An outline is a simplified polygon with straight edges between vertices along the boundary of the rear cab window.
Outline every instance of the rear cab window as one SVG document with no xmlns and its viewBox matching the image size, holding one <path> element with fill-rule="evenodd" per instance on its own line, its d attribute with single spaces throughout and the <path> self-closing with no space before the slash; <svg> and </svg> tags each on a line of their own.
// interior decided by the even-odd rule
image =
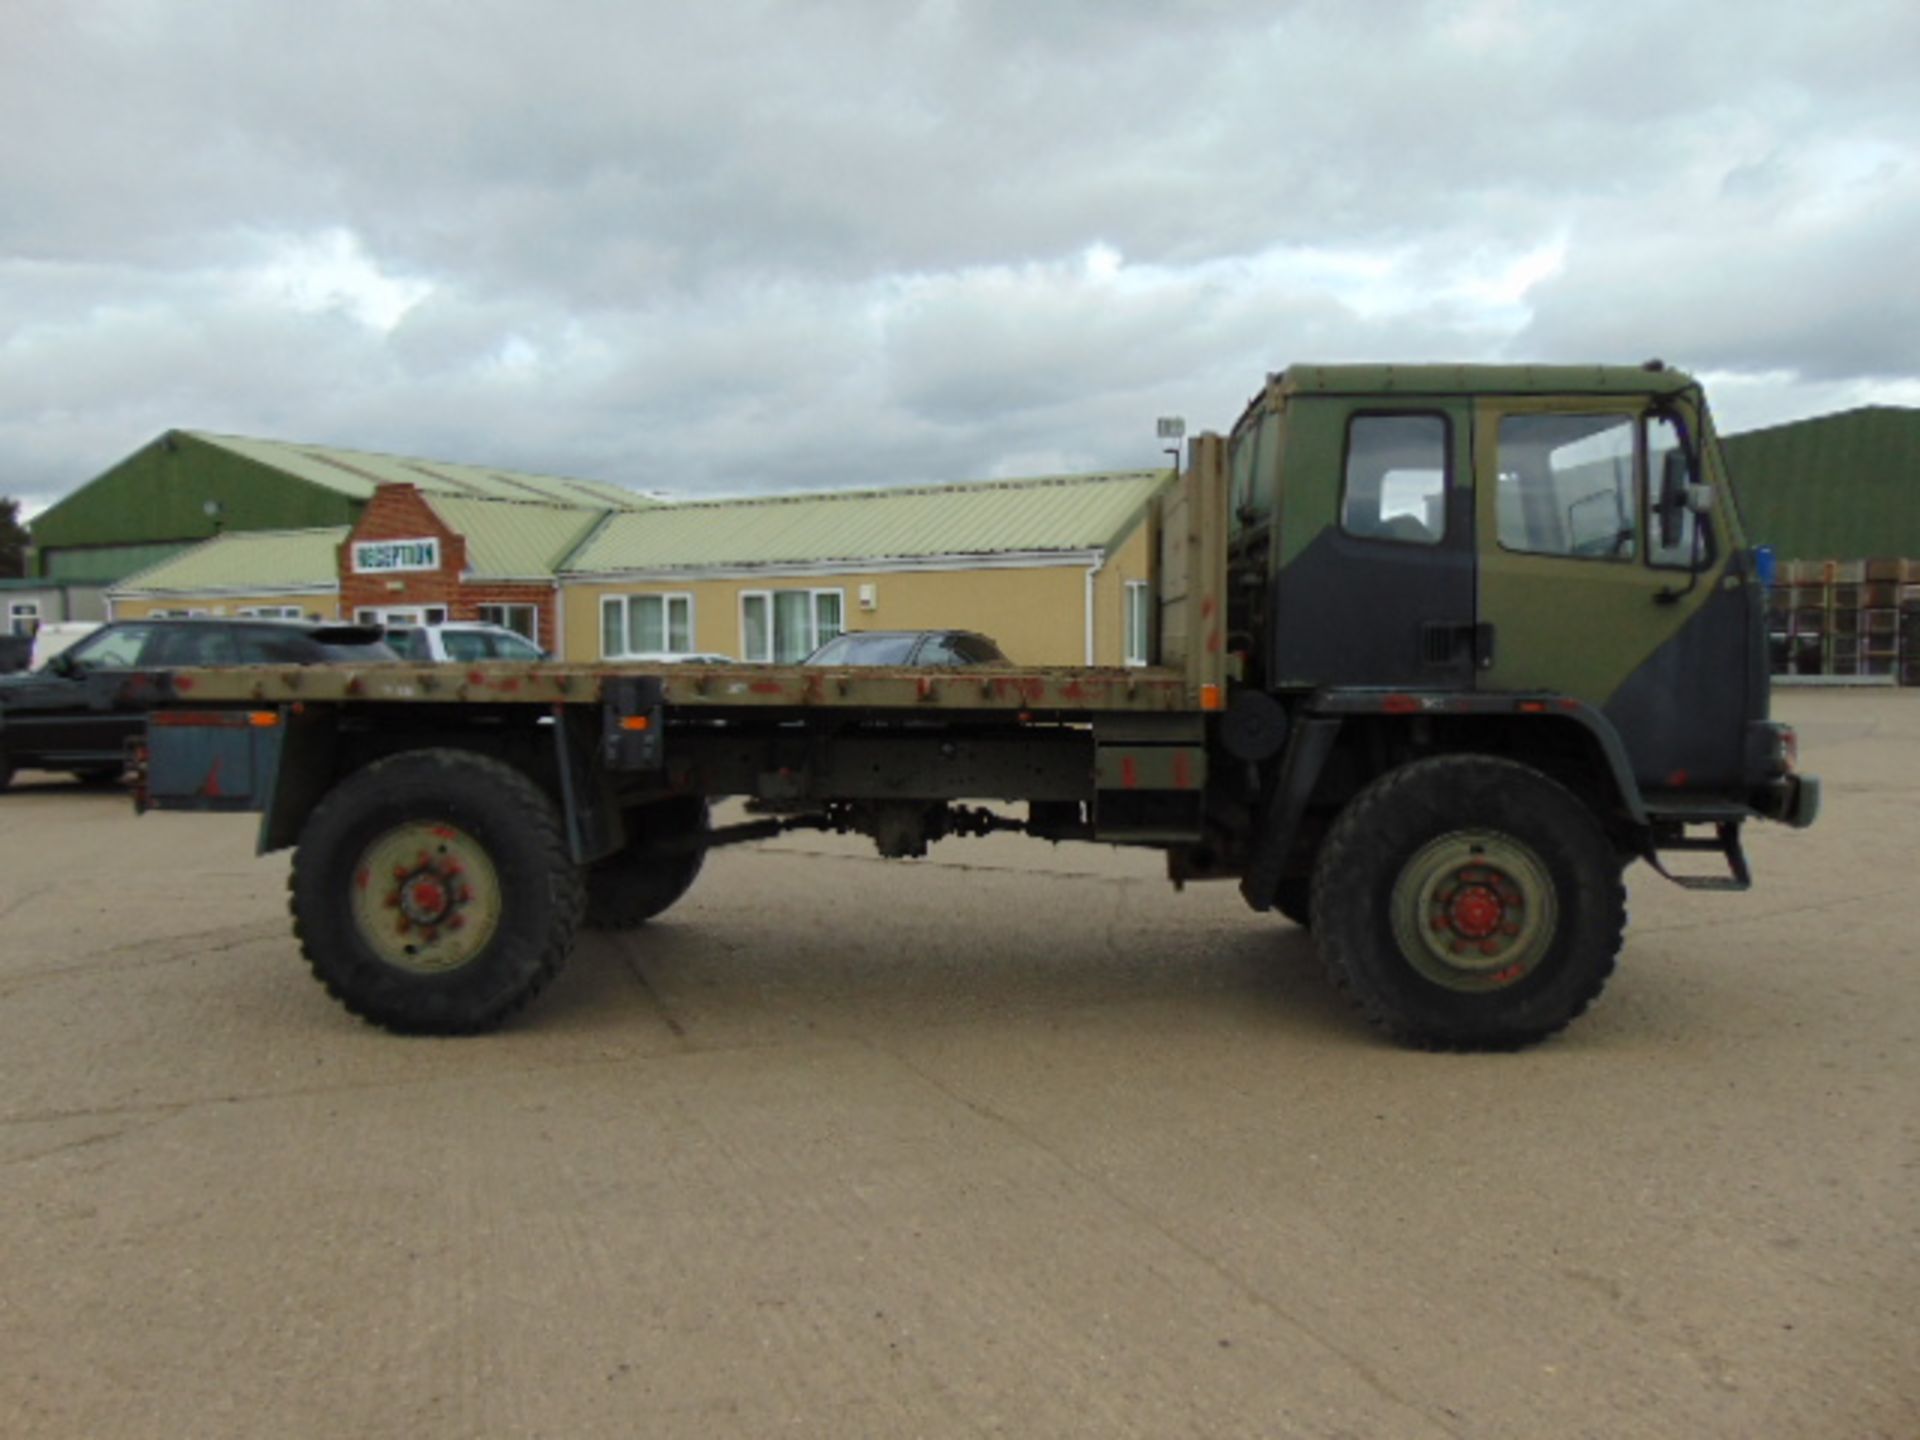
<svg viewBox="0 0 1920 1440">
<path fill-rule="evenodd" d="M 1445 539 L 1449 440 L 1447 418 L 1433 413 L 1357 414 L 1349 423 L 1340 515 L 1342 530 L 1358 538 L 1433 546 Z"/>
</svg>

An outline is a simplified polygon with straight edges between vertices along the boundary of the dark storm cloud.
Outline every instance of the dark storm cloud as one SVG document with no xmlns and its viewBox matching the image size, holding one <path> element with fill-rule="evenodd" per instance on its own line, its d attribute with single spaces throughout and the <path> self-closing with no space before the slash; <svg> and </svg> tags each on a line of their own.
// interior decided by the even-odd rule
<svg viewBox="0 0 1920 1440">
<path fill-rule="evenodd" d="M 1666 358 L 1720 375 L 1749 423 L 1870 397 L 1920 400 L 1908 242 L 1920 214 L 1912 56 L 1920 51 L 1920 9 L 1856 3 L 1690 5 L 965 3 L 372 3 L 12 0 L 0 21 L 0 490 L 49 499 L 173 424 L 500 462 L 675 490 L 756 490 L 1154 462 L 1154 415 L 1225 425 L 1265 371 L 1294 358 Z"/>
</svg>

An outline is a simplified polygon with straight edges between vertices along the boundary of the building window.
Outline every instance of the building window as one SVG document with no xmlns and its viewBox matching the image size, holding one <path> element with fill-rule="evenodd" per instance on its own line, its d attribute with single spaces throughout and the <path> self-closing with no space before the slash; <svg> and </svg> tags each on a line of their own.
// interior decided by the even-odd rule
<svg viewBox="0 0 1920 1440">
<path fill-rule="evenodd" d="M 538 607 L 531 604 L 482 604 L 477 607 L 479 621 L 497 625 L 515 632 L 539 645 L 538 622 Z"/>
<path fill-rule="evenodd" d="M 792 664 L 805 659 L 815 648 L 843 632 L 844 592 L 839 589 L 796 589 L 744 592 L 741 597 L 741 656 L 749 662 Z"/>
<path fill-rule="evenodd" d="M 9 622 L 8 633 L 15 636 L 32 637 L 39 628 L 41 616 L 40 606 L 37 600 L 13 601 L 9 607 Z"/>
<path fill-rule="evenodd" d="M 1151 636 L 1151 610 L 1150 587 L 1146 581 L 1127 581 L 1125 587 L 1125 663 L 1133 667 L 1149 664 Z"/>
<path fill-rule="evenodd" d="M 355 623 L 369 625 L 406 624 L 420 624 L 439 625 L 448 622 L 448 612 L 445 606 L 427 606 L 423 607 L 362 607 L 355 611 Z"/>
<path fill-rule="evenodd" d="M 301 619 L 302 612 L 299 606 L 256 606 L 240 608 L 236 613 L 242 617 L 288 619 Z"/>
<path fill-rule="evenodd" d="M 657 654 L 684 654 L 693 652 L 693 604 L 691 594 L 675 593 L 603 596 L 602 603 L 602 656 L 609 659 Z"/>
</svg>

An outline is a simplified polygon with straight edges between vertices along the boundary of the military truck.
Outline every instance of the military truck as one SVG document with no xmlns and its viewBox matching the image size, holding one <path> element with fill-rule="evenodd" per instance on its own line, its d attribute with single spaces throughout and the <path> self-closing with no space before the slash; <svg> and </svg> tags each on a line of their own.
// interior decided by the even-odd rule
<svg viewBox="0 0 1920 1440">
<path fill-rule="evenodd" d="M 1228 435 L 1199 435 L 1156 507 L 1155 664 L 1127 669 L 575 665 L 367 666 L 172 672 L 134 766 L 144 808 L 260 811 L 259 849 L 290 847 L 293 930 L 316 977 L 351 1012 L 398 1032 L 465 1033 L 495 1027 L 549 983 L 581 927 L 638 927 L 687 892 L 711 849 L 807 826 L 864 835 L 888 857 L 918 857 L 936 840 L 999 832 L 1163 850 L 1172 881 L 1236 880 L 1248 904 L 1309 927 L 1332 978 L 1387 1037 L 1426 1048 L 1512 1049 L 1557 1032 L 1589 1006 L 1610 976 L 1626 925 L 1624 871 L 1636 861 L 1690 888 L 1747 889 L 1741 827 L 1752 818 L 1812 824 L 1818 780 L 1797 772 L 1794 733 L 1769 719 L 1763 593 L 1699 384 L 1655 362 L 1642 367 L 1296 366 L 1270 377 Z M 758 800 L 755 816 L 716 827 L 709 804 L 725 796 Z"/>
</svg>

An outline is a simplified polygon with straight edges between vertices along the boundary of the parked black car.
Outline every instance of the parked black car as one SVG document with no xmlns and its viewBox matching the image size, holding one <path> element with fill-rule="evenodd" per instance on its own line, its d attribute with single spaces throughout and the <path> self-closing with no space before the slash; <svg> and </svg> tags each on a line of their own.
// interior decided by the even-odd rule
<svg viewBox="0 0 1920 1440">
<path fill-rule="evenodd" d="M 0 674 L 17 672 L 27 669 L 31 661 L 32 647 L 31 637 L 22 635 L 0 634 Z"/>
<path fill-rule="evenodd" d="M 127 740 L 140 734 L 150 690 L 126 683 L 130 672 L 173 668 L 263 664 L 360 663 L 395 660 L 394 652 L 381 641 L 379 627 L 275 619 L 133 619 L 104 625 L 52 658 L 41 670 L 0 676 L 0 789 L 23 767 L 70 771 L 87 781 L 111 781 L 122 773 Z"/>
<path fill-rule="evenodd" d="M 843 633 L 819 646 L 803 663 L 808 665 L 877 666 L 906 666 L 921 667 L 1010 663 L 993 640 L 976 632 L 961 630 L 923 630 L 919 631 L 864 631 Z"/>
</svg>

